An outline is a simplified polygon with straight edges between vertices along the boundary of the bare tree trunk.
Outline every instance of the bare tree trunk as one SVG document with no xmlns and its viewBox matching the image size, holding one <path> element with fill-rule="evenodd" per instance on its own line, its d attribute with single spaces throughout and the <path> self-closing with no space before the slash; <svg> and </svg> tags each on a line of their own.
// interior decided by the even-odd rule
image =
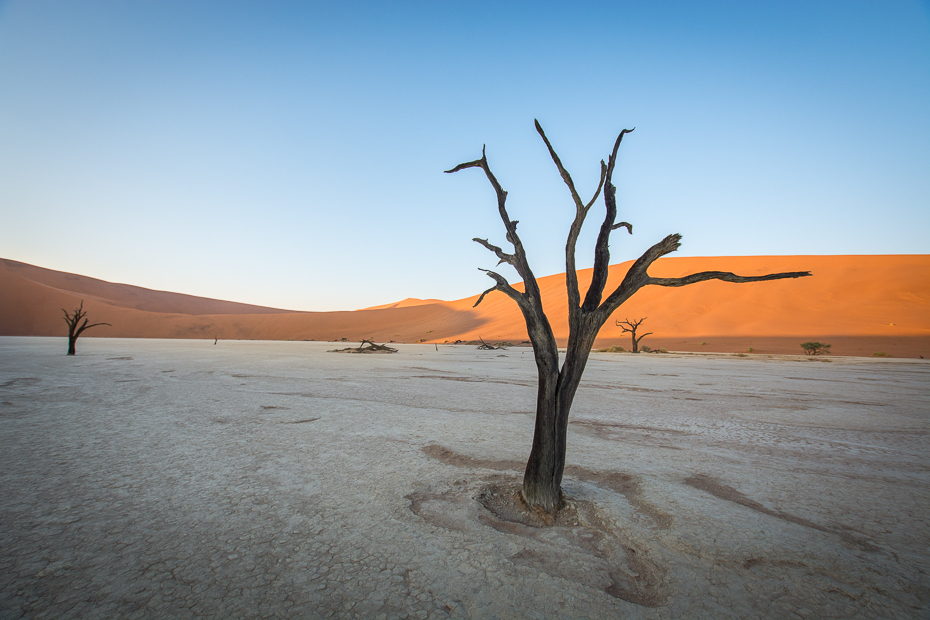
<svg viewBox="0 0 930 620">
<path fill-rule="evenodd" d="M 624 129 L 617 138 L 607 164 L 602 161 L 600 183 L 591 201 L 583 203 L 572 181 L 537 120 L 536 127 L 575 203 L 576 213 L 566 244 L 566 281 L 569 306 L 569 338 L 564 361 L 560 370 L 558 350 L 551 327 L 543 309 L 539 287 L 527 260 L 524 248 L 517 232 L 517 221 L 511 220 L 505 206 L 507 195 L 490 169 L 484 148 L 480 159 L 460 164 L 446 173 L 453 173 L 468 168 L 481 168 L 496 192 L 499 213 L 506 231 L 506 239 L 513 247 L 512 255 L 485 239 L 473 239 L 495 254 L 501 262 L 511 265 L 523 279 L 524 288 L 522 292 L 512 287 L 504 277 L 494 271 L 483 270 L 497 283 L 478 298 L 475 307 L 492 291 L 500 291 L 515 301 L 523 314 L 529 338 L 533 345 L 538 374 L 536 418 L 532 448 L 525 472 L 522 495 L 528 506 L 552 513 L 561 506 L 561 482 L 565 465 L 568 419 L 572 404 L 595 339 L 600 329 L 615 310 L 643 286 L 652 285 L 676 287 L 713 279 L 739 283 L 809 276 L 810 272 L 796 272 L 744 277 L 727 272 L 703 272 L 680 278 L 652 278 L 646 271 L 655 260 L 678 249 L 681 235 L 670 235 L 646 251 L 632 266 L 619 286 L 605 300 L 603 296 L 608 274 L 610 232 L 623 226 L 632 235 L 632 226 L 625 222 L 615 223 L 617 213 L 615 188 L 612 179 L 618 150 L 624 135 L 632 131 Z M 582 304 L 575 264 L 575 248 L 584 220 L 603 188 L 606 212 L 596 244 L 592 280 Z M 634 335 L 634 351 L 638 350 L 638 341 Z"/>
<path fill-rule="evenodd" d="M 522 495 L 525 502 L 531 506 L 539 506 L 549 513 L 561 505 L 561 480 L 564 467 L 564 451 L 559 449 L 558 434 L 551 431 L 557 427 L 559 418 L 558 373 L 540 373 L 537 396 L 535 428 L 532 447 L 525 471 Z"/>
<path fill-rule="evenodd" d="M 68 346 L 67 355 L 72 356 L 76 354 L 76 346 L 77 336 L 73 335 L 69 335 L 68 340 Z"/>
</svg>

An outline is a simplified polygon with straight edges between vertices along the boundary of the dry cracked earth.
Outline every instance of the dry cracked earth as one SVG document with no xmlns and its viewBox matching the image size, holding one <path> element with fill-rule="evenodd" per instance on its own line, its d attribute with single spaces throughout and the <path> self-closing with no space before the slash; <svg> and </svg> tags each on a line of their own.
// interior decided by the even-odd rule
<svg viewBox="0 0 930 620">
<path fill-rule="evenodd" d="M 77 357 L 65 357 L 65 339 L 0 337 L 0 618 L 821 618 L 926 618 L 930 607 L 928 580 L 928 417 L 930 413 L 930 365 L 923 361 L 678 355 L 593 354 L 572 413 L 564 490 L 570 500 L 554 524 L 533 522 L 514 501 L 533 428 L 535 369 L 529 350 L 481 351 L 462 346 L 401 345 L 394 356 L 331 355 L 328 343 L 173 341 L 81 339 Z"/>
</svg>

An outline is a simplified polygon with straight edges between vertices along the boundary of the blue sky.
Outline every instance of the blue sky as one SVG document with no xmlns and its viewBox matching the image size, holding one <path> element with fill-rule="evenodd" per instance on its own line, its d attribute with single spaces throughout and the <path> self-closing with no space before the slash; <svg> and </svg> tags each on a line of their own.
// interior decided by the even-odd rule
<svg viewBox="0 0 930 620">
<path fill-rule="evenodd" d="M 583 194 L 594 192 L 600 164 L 621 128 L 637 127 L 623 142 L 616 179 L 621 219 L 634 223 L 634 235 L 613 234 L 612 263 L 634 258 L 669 232 L 684 234 L 680 256 L 930 253 L 930 11 L 926 2 L 885 0 L 874 2 L 421 2 L 89 2 L 31 0 L 0 2 L 0 257 L 151 288 L 301 310 L 351 309 L 414 297 L 460 298 L 483 291 L 490 283 L 478 269 L 497 262 L 472 237 L 505 243 L 492 192 L 479 170 L 444 176 L 443 170 L 480 156 L 482 144 L 505 189 L 537 277 L 564 271 L 563 247 L 574 207 L 532 124 L 538 117 Z M 579 244 L 578 265 L 587 268 L 602 211 L 595 210 Z"/>
</svg>

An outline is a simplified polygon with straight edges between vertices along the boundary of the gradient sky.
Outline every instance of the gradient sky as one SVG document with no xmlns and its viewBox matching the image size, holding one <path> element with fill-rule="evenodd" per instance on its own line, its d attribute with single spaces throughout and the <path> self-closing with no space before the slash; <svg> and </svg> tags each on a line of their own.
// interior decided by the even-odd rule
<svg viewBox="0 0 930 620">
<path fill-rule="evenodd" d="M 353 309 L 413 297 L 455 299 L 479 293 L 492 284 L 476 267 L 494 267 L 494 256 L 470 240 L 477 236 L 505 245 L 492 190 L 478 169 L 445 176 L 443 170 L 480 156 L 482 143 L 504 188 L 537 277 L 564 271 L 564 243 L 574 206 L 532 124 L 538 117 L 584 196 L 596 188 L 599 166 L 621 128 L 637 127 L 623 142 L 616 177 L 621 219 L 634 223 L 634 235 L 614 232 L 611 262 L 628 261 L 672 231 L 685 235 L 679 255 L 930 254 L 930 7 L 918 1 L 624 2 L 212 2 L 168 1 L 109 2 L 24 0 L 0 3 L 0 258 L 152 288 L 299 310 Z M 579 243 L 578 266 L 591 266 L 593 241 L 604 210 L 600 201 Z"/>
</svg>

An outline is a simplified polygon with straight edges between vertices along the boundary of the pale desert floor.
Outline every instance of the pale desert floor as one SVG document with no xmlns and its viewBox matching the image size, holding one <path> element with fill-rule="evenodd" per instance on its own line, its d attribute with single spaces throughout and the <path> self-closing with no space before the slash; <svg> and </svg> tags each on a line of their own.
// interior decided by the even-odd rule
<svg viewBox="0 0 930 620">
<path fill-rule="evenodd" d="M 769 357 L 593 354 L 573 408 L 564 491 L 573 498 L 578 522 L 541 530 L 503 519 L 487 509 L 517 481 L 532 438 L 536 371 L 528 349 L 482 352 L 465 346 L 401 345 L 399 354 L 364 356 L 327 353 L 333 344 L 304 342 L 232 342 L 81 339 L 76 358 L 65 357 L 65 339 L 0 337 L 0 618 L 315 617 L 412 618 L 922 618 L 929 612 L 930 364 L 919 360 L 836 358 L 831 362 Z"/>
</svg>

